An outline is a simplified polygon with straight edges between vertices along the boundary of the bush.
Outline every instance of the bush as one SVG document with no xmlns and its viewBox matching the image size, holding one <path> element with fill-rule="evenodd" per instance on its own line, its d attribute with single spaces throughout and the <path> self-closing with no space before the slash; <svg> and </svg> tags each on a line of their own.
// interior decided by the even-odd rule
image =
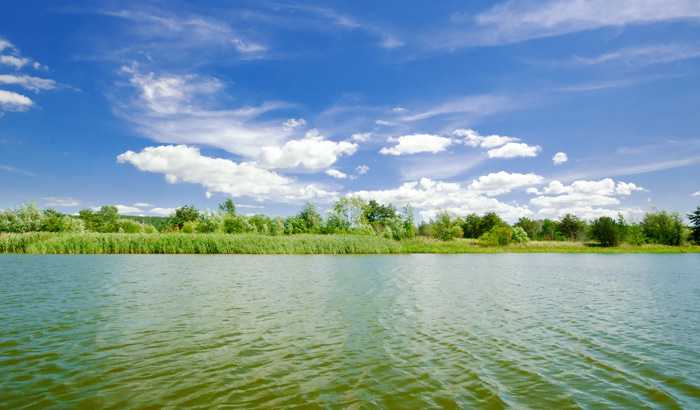
<svg viewBox="0 0 700 410">
<path fill-rule="evenodd" d="M 496 226 L 486 233 L 482 235 L 479 239 L 481 244 L 487 246 L 506 246 L 510 244 L 513 239 L 513 230 L 508 226 L 501 225 L 503 226 Z"/>
<path fill-rule="evenodd" d="M 183 223 L 180 229 L 180 232 L 188 234 L 191 234 L 196 232 L 198 223 L 195 221 L 188 221 Z"/>
<path fill-rule="evenodd" d="M 213 233 L 217 231 L 219 227 L 219 221 L 214 216 L 208 215 L 202 215 L 196 225 L 196 229 L 195 229 L 197 233 Z"/>
<path fill-rule="evenodd" d="M 433 230 L 434 236 L 438 239 L 445 241 L 451 240 L 455 238 L 463 236 L 462 228 L 458 225 L 459 220 L 452 220 L 450 216 L 447 212 L 443 212 L 438 215 L 436 219 L 433 223 Z"/>
<path fill-rule="evenodd" d="M 525 229 L 520 226 L 515 226 L 517 227 L 512 228 L 512 241 L 515 243 L 524 243 L 528 241 L 529 237 Z"/>
<path fill-rule="evenodd" d="M 591 224 L 591 236 L 600 243 L 601 246 L 606 247 L 618 246 L 621 238 L 621 231 L 619 225 L 610 217 L 605 216 L 597 219 Z"/>
<path fill-rule="evenodd" d="M 141 233 L 143 230 L 143 225 L 136 221 L 128 219 L 118 219 L 116 223 L 117 228 L 117 232 L 126 233 Z"/>
<path fill-rule="evenodd" d="M 627 229 L 624 241 L 632 245 L 638 246 L 646 243 L 647 241 L 642 228 L 638 225 L 630 225 Z"/>
<path fill-rule="evenodd" d="M 227 214 L 223 220 L 223 229 L 225 233 L 232 234 L 236 234 L 252 232 L 254 229 L 246 219 L 246 218 L 242 216 L 236 215 Z"/>
</svg>

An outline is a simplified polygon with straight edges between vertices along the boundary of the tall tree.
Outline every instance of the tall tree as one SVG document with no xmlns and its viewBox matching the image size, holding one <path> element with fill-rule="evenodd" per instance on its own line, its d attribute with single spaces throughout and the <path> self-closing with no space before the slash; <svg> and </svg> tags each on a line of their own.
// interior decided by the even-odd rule
<svg viewBox="0 0 700 410">
<path fill-rule="evenodd" d="M 698 206 L 694 212 L 688 215 L 688 217 L 692 224 L 691 226 L 692 232 L 692 239 L 696 244 L 700 244 L 700 206 Z"/>
</svg>

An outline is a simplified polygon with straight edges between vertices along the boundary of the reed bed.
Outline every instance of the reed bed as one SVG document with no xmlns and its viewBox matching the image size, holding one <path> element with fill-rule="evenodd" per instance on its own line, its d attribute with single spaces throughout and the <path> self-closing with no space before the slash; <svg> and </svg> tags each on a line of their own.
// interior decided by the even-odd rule
<svg viewBox="0 0 700 410">
<path fill-rule="evenodd" d="M 419 253 L 455 254 L 464 253 L 700 253 L 700 246 L 629 245 L 607 248 L 579 242 L 560 242 L 536 241 L 499 247 L 480 246 L 478 240 L 462 239 L 443 241 L 422 237 L 401 241 L 397 241 L 369 235 L 307 235 L 272 236 L 253 234 L 193 234 L 171 233 L 142 234 L 104 233 L 41 233 L 0 234 L 0 253 L 35 254 L 336 254 L 386 254 Z"/>
</svg>

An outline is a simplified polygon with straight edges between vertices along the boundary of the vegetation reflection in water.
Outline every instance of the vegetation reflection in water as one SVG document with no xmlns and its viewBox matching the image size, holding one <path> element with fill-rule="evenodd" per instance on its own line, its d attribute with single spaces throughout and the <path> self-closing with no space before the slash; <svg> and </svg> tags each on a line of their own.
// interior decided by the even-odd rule
<svg viewBox="0 0 700 410">
<path fill-rule="evenodd" d="M 699 255 L 508 255 L 408 256 L 60 256 L 0 255 L 0 403 L 7 408 L 35 407 L 142 408 L 146 406 L 213 407 L 226 404 L 235 408 L 336 407 L 433 408 L 544 408 L 613 407 L 698 408 L 700 404 L 700 300 Z"/>
</svg>

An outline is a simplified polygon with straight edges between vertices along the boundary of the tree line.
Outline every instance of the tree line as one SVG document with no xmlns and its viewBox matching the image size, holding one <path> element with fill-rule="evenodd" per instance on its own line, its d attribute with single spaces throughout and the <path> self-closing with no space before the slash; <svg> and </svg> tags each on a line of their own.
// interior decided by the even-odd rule
<svg viewBox="0 0 700 410">
<path fill-rule="evenodd" d="M 691 242 L 700 243 L 700 207 L 687 216 L 692 224 L 687 227 L 678 214 L 661 211 L 647 213 L 639 223 L 628 222 L 621 214 L 616 218 L 605 216 L 588 221 L 569 214 L 557 220 L 521 218 L 514 224 L 509 224 L 493 212 L 482 215 L 472 214 L 462 217 L 455 217 L 444 211 L 431 220 L 416 225 L 411 206 L 399 210 L 391 204 L 381 204 L 374 200 L 366 201 L 359 198 L 342 198 L 335 203 L 324 217 L 312 203 L 306 204 L 297 214 L 287 217 L 272 217 L 261 214 L 249 216 L 238 213 L 234 202 L 230 198 L 221 203 L 215 212 L 202 211 L 191 205 L 179 207 L 168 217 L 139 217 L 119 215 L 115 206 L 104 206 L 96 210 L 84 209 L 76 215 L 67 215 L 52 209 L 41 210 L 32 204 L 0 212 L 0 232 L 20 233 L 27 232 L 60 232 L 139 233 L 174 232 L 189 233 L 223 233 L 227 234 L 254 233 L 267 235 L 322 234 L 349 234 L 374 235 L 396 240 L 409 239 L 418 235 L 446 241 L 456 238 L 478 239 L 482 244 L 500 246 L 532 240 L 543 241 L 594 241 L 603 246 L 617 246 L 623 242 L 635 245 L 650 243 L 678 246 Z"/>
</svg>

